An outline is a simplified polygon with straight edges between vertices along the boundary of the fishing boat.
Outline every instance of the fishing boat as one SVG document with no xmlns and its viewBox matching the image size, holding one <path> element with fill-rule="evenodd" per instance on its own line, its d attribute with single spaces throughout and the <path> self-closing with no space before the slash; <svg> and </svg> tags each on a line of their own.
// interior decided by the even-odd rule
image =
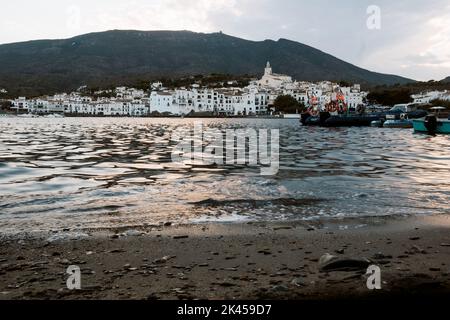
<svg viewBox="0 0 450 320">
<path fill-rule="evenodd" d="M 307 112 L 302 114 L 300 122 L 304 125 L 313 125 L 327 127 L 337 127 L 366 126 L 392 128 L 412 128 L 413 124 L 411 119 L 422 118 L 428 115 L 426 111 L 419 109 L 420 105 L 412 103 L 406 104 L 398 104 L 393 106 L 389 111 L 379 112 L 366 112 L 365 106 L 359 106 L 351 113 L 346 103 L 343 95 L 338 93 L 337 98 L 326 105 L 324 111 L 321 111 L 317 103 L 311 105 Z M 316 102 L 314 99 L 312 102 Z"/>
<path fill-rule="evenodd" d="M 413 126 L 415 131 L 424 133 L 433 134 L 450 134 L 450 120 L 446 119 L 440 118 L 440 113 L 447 109 L 444 107 L 434 107 L 430 109 L 432 113 L 423 118 L 417 119 L 413 119 Z"/>
<path fill-rule="evenodd" d="M 386 122 L 385 120 L 382 126 L 385 128 L 411 128 L 413 127 L 413 123 L 411 119 L 409 119 L 407 114 L 402 113 L 399 116 L 391 114 L 387 114 L 386 117 Z"/>
<path fill-rule="evenodd" d="M 387 120 L 383 123 L 383 127 L 386 128 L 412 128 L 413 126 L 413 120 L 407 119 L 401 119 L 399 120 Z"/>
<path fill-rule="evenodd" d="M 336 98 L 327 104 L 322 112 L 314 99 L 312 100 L 312 104 L 308 111 L 301 115 L 301 121 L 303 125 L 314 125 L 326 127 L 349 127 L 354 126 L 358 127 L 365 126 L 370 126 L 372 122 L 379 120 L 384 115 L 381 113 L 366 113 L 364 106 L 358 106 L 355 111 L 357 113 L 350 113 L 350 110 L 345 102 L 345 96 L 341 93 L 337 93 Z"/>
</svg>

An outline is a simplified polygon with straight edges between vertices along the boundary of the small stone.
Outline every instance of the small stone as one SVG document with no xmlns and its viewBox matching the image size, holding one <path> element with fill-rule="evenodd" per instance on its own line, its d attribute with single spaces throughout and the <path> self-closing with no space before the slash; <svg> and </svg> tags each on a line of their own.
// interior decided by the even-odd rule
<svg viewBox="0 0 450 320">
<path fill-rule="evenodd" d="M 379 252 L 373 255 L 373 259 L 377 260 L 388 259 L 392 259 L 392 256 L 390 255 L 384 255 L 383 253 Z"/>
<path fill-rule="evenodd" d="M 224 271 L 237 271 L 237 268 L 224 268 Z"/>
<path fill-rule="evenodd" d="M 370 265 L 370 261 L 366 259 L 341 258 L 329 254 L 324 254 L 319 260 L 319 269 L 322 271 L 354 271 L 365 270 Z"/>
<path fill-rule="evenodd" d="M 285 292 L 290 290 L 286 287 L 287 286 L 282 285 L 276 285 L 271 288 L 271 291 L 276 292 Z"/>
<path fill-rule="evenodd" d="M 126 236 L 132 237 L 133 236 L 138 236 L 142 235 L 142 232 L 141 232 L 137 230 L 128 230 L 123 234 Z"/>
<path fill-rule="evenodd" d="M 153 263 L 158 264 L 163 264 L 172 259 L 176 257 L 174 256 L 164 256 L 164 257 L 154 260 Z"/>
<path fill-rule="evenodd" d="M 189 237 L 188 235 L 176 235 L 178 236 L 173 236 L 173 239 L 185 239 Z"/>
<path fill-rule="evenodd" d="M 296 286 L 298 287 L 302 287 L 307 285 L 301 280 L 303 279 L 298 278 L 294 278 L 291 282 L 291 284 Z"/>
<path fill-rule="evenodd" d="M 432 271 L 441 271 L 441 269 L 437 267 L 430 267 L 429 270 Z"/>
<path fill-rule="evenodd" d="M 410 237 L 409 240 L 416 241 L 416 240 L 420 240 L 420 237 L 416 236 L 414 237 Z"/>
<path fill-rule="evenodd" d="M 293 228 L 290 226 L 276 226 L 274 227 L 273 228 L 274 231 L 283 230 L 288 230 Z"/>
<path fill-rule="evenodd" d="M 269 248 L 266 248 L 259 250 L 258 253 L 266 255 L 270 255 L 271 253 L 270 249 Z"/>
<path fill-rule="evenodd" d="M 418 246 L 414 245 L 411 250 L 413 253 L 417 253 L 426 254 L 427 252 L 423 249 Z"/>
</svg>

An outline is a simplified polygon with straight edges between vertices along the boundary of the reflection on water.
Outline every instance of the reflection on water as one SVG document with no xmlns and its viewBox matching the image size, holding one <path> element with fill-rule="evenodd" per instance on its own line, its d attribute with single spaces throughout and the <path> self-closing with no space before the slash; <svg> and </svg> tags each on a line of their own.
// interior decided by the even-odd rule
<svg viewBox="0 0 450 320">
<path fill-rule="evenodd" d="M 446 136 L 431 137 L 413 134 L 411 130 L 367 128 L 349 128 L 333 129 L 302 127 L 296 120 L 204 119 L 204 126 L 222 129 L 253 127 L 257 128 L 280 129 L 280 172 L 275 176 L 261 176 L 257 167 L 208 166 L 171 163 L 171 152 L 175 144 L 171 139 L 171 133 L 176 129 L 189 130 L 195 123 L 189 119 L 154 119 L 100 118 L 33 119 L 5 118 L 0 120 L 0 231 L 7 232 L 22 230 L 36 230 L 71 226 L 96 227 L 143 224 L 156 224 L 164 221 L 261 220 L 309 219 L 340 217 L 449 213 L 450 177 L 450 138 Z"/>
</svg>

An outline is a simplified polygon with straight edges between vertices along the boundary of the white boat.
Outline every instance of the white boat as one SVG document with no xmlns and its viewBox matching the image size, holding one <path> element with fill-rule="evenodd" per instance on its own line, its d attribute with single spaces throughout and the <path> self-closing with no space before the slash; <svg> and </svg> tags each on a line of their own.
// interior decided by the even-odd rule
<svg viewBox="0 0 450 320">
<path fill-rule="evenodd" d="M 39 116 L 34 114 L 20 114 L 18 115 L 17 116 L 17 117 L 24 118 L 39 118 Z"/>
</svg>

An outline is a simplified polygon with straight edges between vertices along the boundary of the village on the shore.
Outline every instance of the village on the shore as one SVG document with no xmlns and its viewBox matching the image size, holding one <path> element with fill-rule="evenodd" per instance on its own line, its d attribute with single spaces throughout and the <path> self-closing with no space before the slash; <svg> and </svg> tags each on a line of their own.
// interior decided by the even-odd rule
<svg viewBox="0 0 450 320">
<path fill-rule="evenodd" d="M 329 81 L 322 81 L 317 83 L 293 80 L 291 76 L 274 73 L 268 61 L 262 79 L 250 81 L 249 85 L 245 87 L 234 86 L 236 82 L 229 80 L 223 88 L 211 88 L 194 83 L 189 87 L 183 87 L 172 89 L 165 88 L 162 82 L 156 82 L 149 84 L 149 90 L 143 90 L 125 87 L 118 87 L 113 90 L 97 90 L 92 97 L 82 93 L 83 87 L 74 92 L 34 98 L 19 97 L 10 101 L 12 110 L 15 114 L 30 115 L 102 116 L 129 116 L 133 117 L 156 116 L 185 116 L 189 115 L 220 116 L 262 116 L 273 115 L 275 111 L 273 106 L 278 96 L 291 96 L 301 105 L 307 108 L 312 106 L 323 107 L 332 101 L 341 99 L 349 109 L 355 109 L 361 106 L 366 107 L 368 103 L 367 98 L 368 92 L 361 90 L 361 86 L 357 84 L 347 86 Z M 414 103 L 425 104 L 436 99 L 450 101 L 450 92 L 445 91 L 433 91 L 412 95 Z"/>
</svg>

